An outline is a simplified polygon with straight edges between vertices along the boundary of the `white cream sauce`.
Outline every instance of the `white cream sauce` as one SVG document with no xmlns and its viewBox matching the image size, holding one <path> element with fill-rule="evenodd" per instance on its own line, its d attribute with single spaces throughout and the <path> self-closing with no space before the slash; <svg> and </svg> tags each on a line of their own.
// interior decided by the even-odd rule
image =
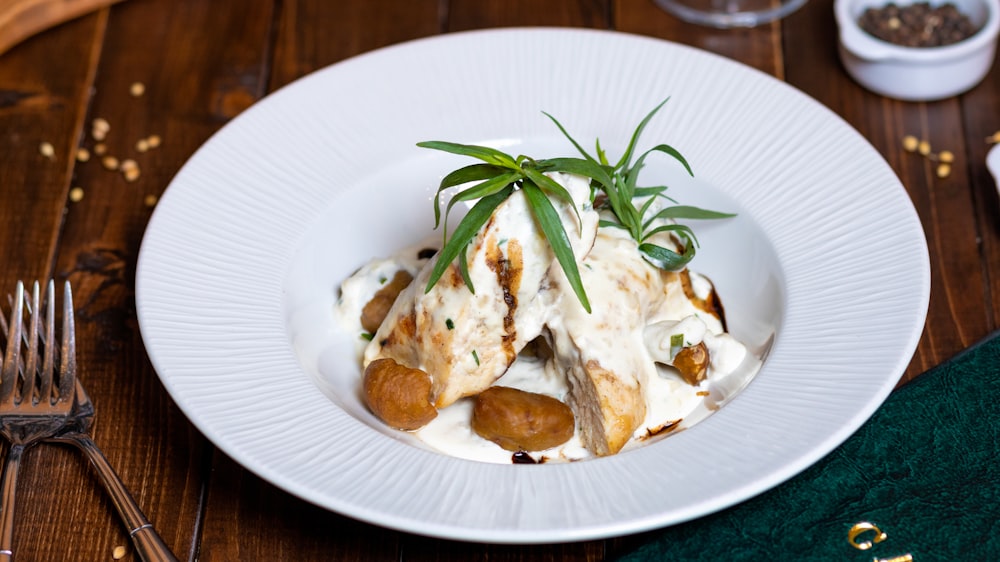
<svg viewBox="0 0 1000 562">
<path fill-rule="evenodd" d="M 646 417 L 623 450 L 690 426 L 704 418 L 740 391 L 759 369 L 760 361 L 732 336 L 723 332 L 721 321 L 699 309 L 685 298 L 668 299 L 665 309 L 656 313 L 641 334 L 649 359 L 656 362 L 655 374 L 646 376 L 641 380 L 646 402 Z M 432 260 L 418 258 L 419 250 L 440 247 L 440 236 L 435 236 L 392 256 L 373 260 L 343 283 L 334 313 L 346 332 L 358 334 L 358 359 L 360 363 L 367 342 L 363 337 L 360 319 L 362 308 L 398 270 L 406 270 L 416 278 L 420 270 Z M 512 453 L 477 435 L 470 427 L 473 398 L 463 398 L 440 410 L 435 419 L 414 434 L 427 445 L 447 455 L 484 462 L 511 463 Z M 552 363 L 522 354 L 495 384 L 551 396 L 565 402 L 570 389 L 566 374 L 557 372 Z M 682 335 L 684 347 L 704 343 L 709 352 L 710 362 L 705 380 L 695 387 L 686 383 L 670 365 L 678 349 L 675 337 Z M 529 453 L 536 461 L 551 462 L 580 460 L 593 456 L 583 447 L 578 431 L 569 442 L 549 450 Z M 691 285 L 697 297 L 706 299 L 714 289 L 707 278 L 691 272 Z M 593 334 L 594 341 L 614 349 L 613 334 Z M 615 287 L 588 287 L 588 292 L 594 299 Z M 617 229 L 601 229 L 601 233 L 616 239 L 627 234 Z M 571 292 L 572 302 L 547 302 L 547 306 L 579 306 Z"/>
</svg>

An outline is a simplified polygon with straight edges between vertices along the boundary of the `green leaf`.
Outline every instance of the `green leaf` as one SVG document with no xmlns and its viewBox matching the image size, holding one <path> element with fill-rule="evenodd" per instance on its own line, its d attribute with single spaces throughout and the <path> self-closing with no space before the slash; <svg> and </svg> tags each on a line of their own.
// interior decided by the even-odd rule
<svg viewBox="0 0 1000 562">
<path fill-rule="evenodd" d="M 488 179 L 509 171 L 509 168 L 490 164 L 472 164 L 453 171 L 444 177 L 441 182 L 439 187 L 439 191 L 451 187 L 475 181 Z"/>
<path fill-rule="evenodd" d="M 584 158 L 590 161 L 596 162 L 596 160 L 582 148 L 579 144 L 567 131 L 557 119 L 548 113 L 543 111 L 542 113 L 552 120 L 565 137 L 567 138 Z"/>
<path fill-rule="evenodd" d="M 637 142 L 647 124 L 659 110 L 669 99 L 669 97 L 661 102 L 651 111 L 645 116 L 636 129 L 633 134 L 626 150 L 619 161 L 615 166 L 615 169 L 624 169 L 628 168 Z"/>
<path fill-rule="evenodd" d="M 677 201 L 665 194 L 668 188 L 667 186 L 653 186 L 651 187 L 637 187 L 634 193 L 634 197 L 645 197 L 658 196 L 675 203 Z"/>
<path fill-rule="evenodd" d="M 451 153 L 459 155 L 468 156 L 479 159 L 489 164 L 501 166 L 512 169 L 519 169 L 514 159 L 505 153 L 493 148 L 476 145 L 470 145 L 440 141 L 425 141 L 417 143 L 418 147 L 433 149 Z"/>
<path fill-rule="evenodd" d="M 601 146 L 599 139 L 595 139 L 595 149 L 598 156 L 599 163 L 604 166 L 610 167 L 610 164 L 607 158 L 607 154 L 606 153 Z"/>
<path fill-rule="evenodd" d="M 667 144 L 660 144 L 648 150 L 637 159 L 636 165 L 638 166 L 650 154 L 654 152 L 659 152 L 664 153 L 672 157 L 682 164 L 682 165 L 691 177 L 695 176 L 688 162 L 679 151 Z"/>
<path fill-rule="evenodd" d="M 539 169 L 548 172 L 562 172 L 575 174 L 593 179 L 604 185 L 610 185 L 613 181 L 610 174 L 609 167 L 603 166 L 592 160 L 587 160 L 576 158 L 553 158 L 538 161 Z"/>
<path fill-rule="evenodd" d="M 447 233 L 447 219 L 453 206 L 457 203 L 463 201 L 470 201 L 491 195 L 498 192 L 522 178 L 521 172 L 506 172 L 463 190 L 453 196 L 446 207 L 444 228 Z M 438 225 L 436 220 L 435 229 Z"/>
<path fill-rule="evenodd" d="M 670 232 L 676 234 L 683 239 L 682 242 L 689 246 L 692 244 L 697 245 L 697 240 L 691 228 L 686 225 L 672 223 L 657 227 L 644 233 L 641 241 L 645 241 L 651 237 L 662 232 Z"/>
<path fill-rule="evenodd" d="M 571 244 L 557 212 L 548 198 L 539 187 L 529 182 L 525 182 L 521 189 L 524 193 L 529 203 L 529 207 L 547 239 L 570 284 L 584 309 L 590 314 L 591 307 L 582 283 L 576 260 Z"/>
<path fill-rule="evenodd" d="M 480 199 L 469 211 L 459 224 L 448 241 L 437 255 L 437 259 L 425 289 L 425 293 L 430 291 L 451 264 L 475 237 L 478 232 L 489 219 L 493 212 L 514 190 L 513 185 L 491 195 Z"/>
<path fill-rule="evenodd" d="M 461 277 L 471 293 L 475 295 L 475 289 L 469 272 L 468 261 L 468 253 L 467 255 L 468 243 L 459 253 L 457 260 L 458 260 L 458 267 Z"/>
<path fill-rule="evenodd" d="M 648 243 L 639 244 L 639 250 L 650 263 L 659 268 L 670 271 L 675 271 L 683 269 L 693 258 L 695 254 L 693 245 L 688 245 L 682 254 L 677 253 L 672 250 Z"/>
<path fill-rule="evenodd" d="M 677 205 L 662 209 L 646 221 L 646 229 L 650 224 L 657 219 L 684 219 L 707 220 L 730 218 L 737 216 L 734 214 L 709 210 L 693 206 Z"/>
<path fill-rule="evenodd" d="M 560 184 L 551 178 L 536 170 L 531 168 L 526 168 L 525 171 L 527 176 L 535 186 L 539 187 L 544 193 L 554 196 L 559 200 L 563 201 L 567 206 L 571 208 L 576 217 L 578 226 L 582 229 L 582 220 L 577 207 L 570 193 Z"/>
</svg>

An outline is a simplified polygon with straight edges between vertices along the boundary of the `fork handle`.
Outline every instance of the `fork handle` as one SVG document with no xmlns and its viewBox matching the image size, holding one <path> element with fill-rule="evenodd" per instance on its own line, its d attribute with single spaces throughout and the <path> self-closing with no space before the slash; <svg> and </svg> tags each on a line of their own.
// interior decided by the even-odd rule
<svg viewBox="0 0 1000 562">
<path fill-rule="evenodd" d="M 177 558 L 171 552 L 153 526 L 143 513 L 100 449 L 87 433 L 71 431 L 56 436 L 51 440 L 72 444 L 84 452 L 96 470 L 117 511 L 128 529 L 132 541 L 138 555 L 144 562 L 176 562 Z"/>
<path fill-rule="evenodd" d="M 15 498 L 18 471 L 25 447 L 20 444 L 12 444 L 5 460 L 2 475 L 0 475 L 0 511 L 0 561 L 8 561 L 13 560 L 12 546 L 13 542 L 13 537 Z"/>
</svg>

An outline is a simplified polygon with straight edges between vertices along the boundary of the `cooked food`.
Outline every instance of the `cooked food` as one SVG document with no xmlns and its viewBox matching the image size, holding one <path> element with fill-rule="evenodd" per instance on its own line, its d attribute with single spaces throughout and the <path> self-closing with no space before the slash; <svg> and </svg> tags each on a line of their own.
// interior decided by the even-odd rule
<svg viewBox="0 0 1000 562">
<path fill-rule="evenodd" d="M 389 358 L 383 358 L 371 362 L 366 369 L 363 384 L 363 394 L 370 409 L 387 424 L 398 429 L 407 430 L 414 430 L 424 426 L 437 416 L 437 411 L 428 399 L 431 383 L 429 375 L 421 370 L 404 366 Z"/>
<path fill-rule="evenodd" d="M 488 222 L 470 244 L 467 253 L 469 278 L 475 283 L 475 295 L 468 289 L 456 263 L 428 292 L 424 290 L 433 269 L 426 266 L 399 296 L 365 352 L 365 365 L 378 358 L 387 357 L 405 365 L 425 370 L 432 378 L 431 402 L 438 408 L 444 408 L 462 397 L 475 395 L 489 387 L 505 372 L 526 344 L 540 335 L 544 325 L 546 290 L 553 259 L 544 238 L 538 232 L 522 194 L 515 193 L 497 208 Z M 580 177 L 566 177 L 563 181 L 573 195 L 584 224 L 571 239 L 581 259 L 591 247 L 597 228 L 597 214 L 589 203 L 589 182 Z M 575 212 L 564 208 L 563 216 L 571 228 L 576 229 Z"/>
<path fill-rule="evenodd" d="M 675 222 L 680 218 L 721 218 L 729 215 L 669 203 L 664 187 L 638 188 L 635 176 L 648 154 L 661 151 L 688 165 L 674 149 L 661 144 L 630 162 L 636 139 L 655 109 L 641 124 L 623 158 L 612 167 L 603 153 L 583 159 L 517 160 L 490 148 L 434 142 L 422 145 L 476 157 L 485 162 L 457 170 L 443 179 L 441 189 L 473 184 L 453 196 L 447 210 L 460 201 L 476 202 L 442 245 L 423 244 L 365 266 L 343 284 L 337 312 L 349 327 L 365 334 L 368 341 L 361 355 L 363 395 L 372 413 L 391 427 L 414 432 L 429 445 L 463 457 L 510 462 L 568 460 L 616 454 L 628 445 L 684 427 L 684 417 L 699 409 L 713 409 L 730 394 L 719 389 L 737 387 L 757 370 L 760 361 L 726 332 L 722 309 L 711 281 L 687 269 L 696 244 L 692 230 Z"/>
<path fill-rule="evenodd" d="M 509 451 L 539 451 L 549 449 L 567 442 L 574 436 L 575 424 L 573 411 L 560 400 L 546 395 L 503 386 L 491 386 L 475 397 L 471 421 L 471 427 L 475 433 Z"/>
</svg>

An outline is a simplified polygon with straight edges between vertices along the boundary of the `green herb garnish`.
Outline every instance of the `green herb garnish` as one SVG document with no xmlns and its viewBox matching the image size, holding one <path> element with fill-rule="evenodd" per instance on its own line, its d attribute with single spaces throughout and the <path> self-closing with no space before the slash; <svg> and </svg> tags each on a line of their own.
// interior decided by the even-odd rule
<svg viewBox="0 0 1000 562">
<path fill-rule="evenodd" d="M 480 364 L 480 360 L 478 354 L 476 350 L 472 350 L 471 354 L 477 366 L 481 365 Z"/>
<path fill-rule="evenodd" d="M 670 340 L 670 353 L 671 361 L 675 357 L 680 350 L 684 347 L 684 334 L 682 333 L 671 335 Z"/>
<path fill-rule="evenodd" d="M 441 194 L 445 189 L 471 182 L 480 182 L 459 192 L 448 202 L 444 215 L 444 243 L 425 288 L 428 292 L 457 258 L 460 273 L 471 292 L 475 292 L 468 272 L 467 247 L 498 206 L 518 189 L 523 191 L 532 214 L 546 238 L 577 297 L 587 312 L 591 310 L 569 239 L 551 199 L 570 206 L 579 219 L 579 214 L 567 190 L 544 173 L 561 171 L 591 178 L 591 204 L 596 203 L 599 192 L 604 195 L 599 205 L 611 212 L 613 220 L 601 220 L 599 226 L 622 228 L 628 231 L 638 244 L 638 250 L 649 263 L 664 270 L 682 270 L 695 256 L 697 241 L 689 226 L 675 223 L 663 224 L 660 220 L 728 218 L 735 215 L 680 205 L 666 207 L 651 215 L 646 215 L 658 197 L 674 201 L 665 195 L 668 186 L 638 187 L 638 175 L 647 157 L 656 151 L 678 160 L 692 177 L 690 165 L 677 150 L 666 144 L 658 144 L 632 160 L 639 137 L 650 120 L 668 100 L 664 100 L 645 116 L 634 132 L 625 152 L 615 166 L 610 164 L 599 140 L 595 141 L 597 158 L 587 153 L 554 117 L 544 111 L 584 158 L 557 158 L 538 160 L 522 155 L 515 158 L 494 148 L 437 141 L 420 142 L 418 146 L 476 158 L 484 163 L 469 165 L 454 171 L 443 178 L 434 199 L 435 228 L 441 225 Z M 456 202 L 478 200 L 448 238 L 447 218 Z M 670 232 L 683 246 L 681 253 L 649 242 L 650 238 L 662 232 Z M 636 207 L 636 198 L 642 202 Z"/>
<path fill-rule="evenodd" d="M 454 323 L 452 319 L 448 318 L 445 322 L 446 327 L 449 331 L 454 329 Z"/>
</svg>

